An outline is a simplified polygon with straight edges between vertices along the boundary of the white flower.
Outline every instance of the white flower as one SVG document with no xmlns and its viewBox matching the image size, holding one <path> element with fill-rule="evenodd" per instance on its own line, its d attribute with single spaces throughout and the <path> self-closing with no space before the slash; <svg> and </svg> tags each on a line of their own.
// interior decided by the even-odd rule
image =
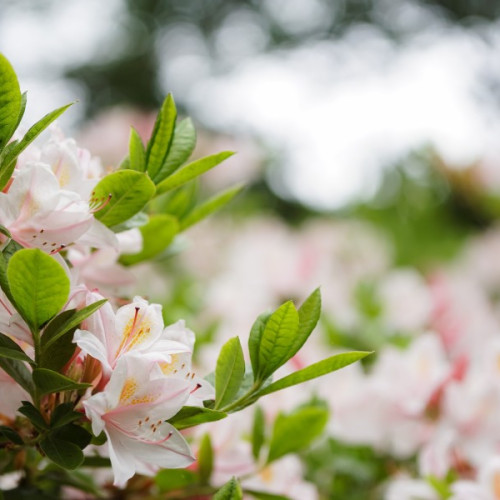
<svg viewBox="0 0 500 500">
<path fill-rule="evenodd" d="M 93 433 L 98 436 L 103 430 L 108 438 L 109 453 L 115 479 L 115 485 L 122 486 L 136 473 L 152 475 L 160 468 L 177 468 L 189 466 L 194 460 L 188 445 L 180 433 L 166 421 L 178 412 L 189 397 L 191 386 L 186 380 L 166 377 L 152 379 L 150 375 L 150 365 L 139 358 L 128 356 L 119 361 L 104 391 L 91 397 L 83 403 L 87 417 L 91 420 Z"/>
</svg>

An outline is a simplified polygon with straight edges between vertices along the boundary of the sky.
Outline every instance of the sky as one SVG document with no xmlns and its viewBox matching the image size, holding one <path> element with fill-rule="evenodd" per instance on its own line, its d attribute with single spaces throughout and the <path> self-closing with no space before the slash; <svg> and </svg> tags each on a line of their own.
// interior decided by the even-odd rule
<svg viewBox="0 0 500 500">
<path fill-rule="evenodd" d="M 217 36 L 216 46 L 225 65 L 224 71 L 214 71 L 208 62 L 203 43 L 193 26 L 177 26 L 158 40 L 158 52 L 164 54 L 159 73 L 177 98 L 181 98 L 198 121 L 220 130 L 254 135 L 281 158 L 282 169 L 269 172 L 270 182 L 277 191 L 315 208 L 329 210 L 369 196 L 377 189 L 384 168 L 416 149 L 432 145 L 447 162 L 460 169 L 481 159 L 496 167 L 500 154 L 500 114 L 484 90 L 490 76 L 500 77 L 497 56 L 500 46 L 500 25 L 487 26 L 481 36 L 465 29 L 447 25 L 411 1 L 400 3 L 406 7 L 393 13 L 396 22 L 427 27 L 417 30 L 402 43 L 390 39 L 371 26 L 358 24 L 339 40 L 319 40 L 293 49 L 264 53 L 265 33 L 248 12 L 235 13 L 225 24 Z M 29 89 L 30 101 L 27 117 L 32 120 L 49 110 L 75 99 L 90 99 L 78 85 L 63 80 L 58 76 L 66 64 L 86 60 L 104 47 L 112 52 L 114 31 L 120 20 L 121 1 L 76 0 L 62 3 L 48 16 L 37 11 L 22 12 L 18 9 L 5 9 L 0 16 L 0 46 L 18 71 L 23 89 Z M 314 30 L 322 21 L 321 1 L 289 0 L 288 9 L 283 9 L 278 0 L 269 0 L 264 4 L 292 30 Z M 68 127 L 74 127 L 83 114 L 76 105 L 67 119 Z"/>
</svg>

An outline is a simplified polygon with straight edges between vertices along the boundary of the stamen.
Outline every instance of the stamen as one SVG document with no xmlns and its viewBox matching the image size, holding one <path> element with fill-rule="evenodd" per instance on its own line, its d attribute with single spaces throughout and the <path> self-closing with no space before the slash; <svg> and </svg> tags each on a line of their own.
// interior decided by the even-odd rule
<svg viewBox="0 0 500 500">
<path fill-rule="evenodd" d="M 65 248 L 66 248 L 66 245 L 62 244 L 57 248 L 53 249 L 50 253 L 50 255 L 54 255 L 60 252 Z M 46 244 L 45 242 L 44 245 Z"/>
<path fill-rule="evenodd" d="M 195 388 L 189 393 L 192 394 L 197 391 L 197 390 L 201 388 L 201 384 L 199 383 L 197 383 Z"/>
</svg>

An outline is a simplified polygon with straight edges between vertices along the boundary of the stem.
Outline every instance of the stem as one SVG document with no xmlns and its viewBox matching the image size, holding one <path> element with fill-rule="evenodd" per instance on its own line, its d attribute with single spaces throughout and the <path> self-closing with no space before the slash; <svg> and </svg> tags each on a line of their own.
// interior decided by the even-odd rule
<svg viewBox="0 0 500 500">
<path fill-rule="evenodd" d="M 41 353 L 41 343 L 40 334 L 39 330 L 35 328 L 31 328 L 31 331 L 34 345 L 35 357 L 35 366 L 38 364 Z M 40 409 L 40 396 L 37 388 L 35 384 L 35 389 L 33 397 L 34 399 L 33 403 L 37 409 Z"/>
<path fill-rule="evenodd" d="M 240 406 L 248 401 L 253 396 L 255 392 L 259 390 L 262 384 L 262 381 L 255 381 L 247 393 L 246 393 L 237 400 L 230 404 L 219 410 L 226 413 Z"/>
</svg>

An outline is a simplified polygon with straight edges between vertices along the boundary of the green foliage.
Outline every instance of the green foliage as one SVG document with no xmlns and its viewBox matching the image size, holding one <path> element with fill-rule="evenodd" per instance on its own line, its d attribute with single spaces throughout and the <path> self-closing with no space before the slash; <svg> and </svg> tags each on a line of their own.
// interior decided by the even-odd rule
<svg viewBox="0 0 500 500">
<path fill-rule="evenodd" d="M 55 371 L 44 368 L 37 368 L 33 370 L 33 380 L 38 390 L 41 395 L 45 394 L 65 391 L 70 390 L 80 390 L 91 386 L 90 384 L 78 383 L 67 377 Z"/>
<path fill-rule="evenodd" d="M 10 427 L 2 425 L 0 425 L 0 443 L 5 442 L 11 442 L 18 445 L 23 445 L 24 443 L 22 439 L 17 432 Z"/>
<path fill-rule="evenodd" d="M 170 215 L 164 214 L 152 215 L 148 223 L 140 227 L 140 231 L 143 239 L 143 248 L 140 253 L 132 254 L 125 254 L 120 257 L 120 263 L 127 265 L 132 265 L 143 261 L 152 259 L 164 251 L 171 243 L 179 230 L 179 224 L 176 218 Z"/>
<path fill-rule="evenodd" d="M 227 414 L 221 411 L 216 411 L 208 408 L 188 406 L 184 406 L 175 416 L 169 419 L 169 422 L 179 430 L 188 428 L 199 425 L 203 423 L 215 421 L 225 418 Z"/>
<path fill-rule="evenodd" d="M 48 458 L 61 467 L 68 469 L 75 469 L 83 463 L 84 457 L 82 450 L 75 444 L 69 441 L 63 440 L 49 434 L 45 438 L 41 440 L 40 445 L 41 448 Z"/>
<path fill-rule="evenodd" d="M 271 315 L 270 313 L 263 313 L 258 316 L 253 325 L 251 329 L 248 341 L 248 346 L 252 367 L 253 373 L 258 373 L 259 369 L 259 352 L 262 336 L 267 323 Z"/>
<path fill-rule="evenodd" d="M 258 396 L 260 397 L 307 381 L 327 374 L 342 368 L 362 359 L 370 354 L 370 352 L 348 352 L 335 355 L 311 365 L 305 368 L 292 373 L 276 381 L 259 391 Z"/>
<path fill-rule="evenodd" d="M 316 326 L 320 317 L 321 309 L 321 294 L 319 288 L 318 288 L 307 298 L 298 310 L 299 320 L 299 327 L 295 338 L 291 347 L 291 351 L 293 355 L 298 352 L 310 335 Z"/>
<path fill-rule="evenodd" d="M 15 72 L 7 59 L 0 53 L 0 151 L 4 147 L 12 136 L 17 126 L 19 116 L 22 110 L 22 98 L 18 80 Z"/>
<path fill-rule="evenodd" d="M 50 428 L 55 429 L 66 425 L 82 418 L 82 414 L 73 410 L 73 404 L 69 403 L 64 403 L 57 406 L 54 410 L 51 416 L 50 423 Z"/>
<path fill-rule="evenodd" d="M 30 372 L 25 365 L 25 361 L 32 362 L 32 360 L 24 354 L 20 347 L 12 340 L 8 337 L 0 333 L 0 367 L 8 374 L 22 387 L 29 393 L 33 395 L 34 388 Z M 6 354 L 10 354 L 10 356 L 4 355 Z"/>
<path fill-rule="evenodd" d="M 27 401 L 23 401 L 21 406 L 18 410 L 18 412 L 27 417 L 36 428 L 40 431 L 48 430 L 49 428 L 47 423 L 43 417 L 38 409 L 31 403 Z"/>
<path fill-rule="evenodd" d="M 29 363 L 33 362 L 25 353 L 18 344 L 5 335 L 0 333 L 0 358 L 5 358 L 15 360 L 25 361 Z"/>
<path fill-rule="evenodd" d="M 197 483 L 198 478 L 196 474 L 189 470 L 179 470 L 165 469 L 160 471 L 159 471 L 155 478 L 155 482 L 160 492 L 161 493 L 165 493 L 186 488 Z"/>
<path fill-rule="evenodd" d="M 9 262 L 7 270 L 8 283 L 16 308 L 26 322 L 32 329 L 36 330 L 58 312 L 66 303 L 69 293 L 69 280 L 63 268 L 51 257 L 38 249 L 24 249 L 15 253 Z"/>
<path fill-rule="evenodd" d="M 266 437 L 265 434 L 265 418 L 264 413 L 261 407 L 257 406 L 254 413 L 254 417 L 252 429 L 252 454 L 256 461 L 259 459 L 260 453 Z"/>
<path fill-rule="evenodd" d="M 221 349 L 217 362 L 215 374 L 215 390 L 216 394 L 215 403 L 215 409 L 226 406 L 232 402 L 237 394 L 243 380 L 245 372 L 245 364 L 242 350 L 239 338 L 235 337 L 229 340 Z"/>
<path fill-rule="evenodd" d="M 182 167 L 174 173 L 158 184 L 156 189 L 158 195 L 177 188 L 192 180 L 221 163 L 235 153 L 226 151 L 197 160 Z"/>
<path fill-rule="evenodd" d="M 328 418 L 328 410 L 314 406 L 301 408 L 292 413 L 287 415 L 279 414 L 274 423 L 267 462 L 271 462 L 280 458 L 289 453 L 295 453 L 306 448 L 311 444 L 313 440 L 320 436 L 326 425 Z"/>
<path fill-rule="evenodd" d="M 145 172 L 146 168 L 146 152 L 140 136 L 134 128 L 131 128 L 131 131 L 129 143 L 129 168 L 141 172 Z"/>
<path fill-rule="evenodd" d="M 198 456 L 198 471 L 199 479 L 201 484 L 209 484 L 213 468 L 213 463 L 214 459 L 212 446 L 210 436 L 209 434 L 205 434 L 202 439 L 200 445 Z"/>
<path fill-rule="evenodd" d="M 230 481 L 225 484 L 213 497 L 213 500 L 242 500 L 243 496 L 241 488 L 237 480 L 233 477 Z"/>
<path fill-rule="evenodd" d="M 95 213 L 95 217 L 108 227 L 111 227 L 123 223 L 142 210 L 147 203 L 155 195 L 155 188 L 153 183 L 150 179 L 147 174 L 131 170 L 121 170 L 110 174 L 99 181 L 92 194 L 91 202 L 97 205 L 103 204 L 104 206 Z"/>
</svg>

